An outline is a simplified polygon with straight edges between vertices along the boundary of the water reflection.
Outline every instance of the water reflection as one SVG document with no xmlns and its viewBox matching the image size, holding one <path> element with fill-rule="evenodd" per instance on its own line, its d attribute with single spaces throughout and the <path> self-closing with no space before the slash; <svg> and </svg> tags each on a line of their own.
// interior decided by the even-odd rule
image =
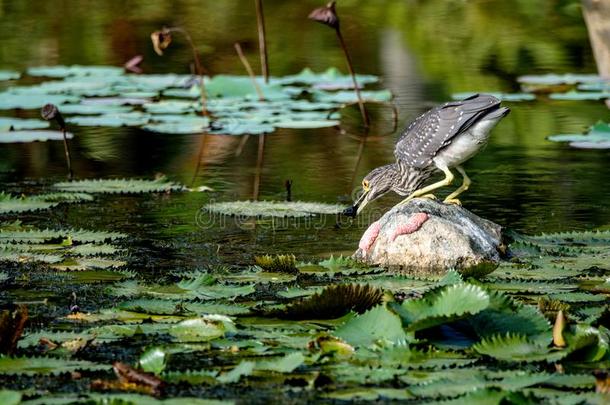
<svg viewBox="0 0 610 405">
<path fill-rule="evenodd" d="M 360 120 L 357 107 L 343 110 L 342 131 L 331 128 L 315 130 L 280 130 L 263 138 L 213 135 L 173 136 L 154 134 L 134 129 L 74 128 L 74 169 L 81 177 L 151 177 L 160 172 L 186 184 L 212 186 L 217 192 L 158 197 L 100 198 L 100 204 L 69 207 L 64 211 L 22 217 L 45 224 L 115 229 L 130 232 L 152 242 L 144 248 L 155 252 L 161 267 L 200 265 L 202 261 L 246 261 L 251 253 L 292 251 L 299 256 L 346 253 L 353 249 L 366 222 L 339 226 L 336 218 L 328 218 L 320 229 L 290 226 L 240 228 L 236 226 L 197 227 L 195 216 L 209 199 L 285 199 L 285 181 L 291 178 L 293 200 L 346 201 L 367 171 L 393 160 L 394 142 L 399 133 L 383 136 L 391 126 L 387 107 L 366 105 L 375 126 L 367 136 L 355 130 Z M 340 2 L 342 21 L 357 71 L 382 75 L 384 85 L 395 93 L 402 125 L 457 91 L 510 91 L 516 88 L 515 76 L 526 73 L 596 71 L 578 1 L 449 1 L 443 0 L 362 2 L 347 0 Z M 149 0 L 99 2 L 95 7 L 77 0 L 49 3 L 0 1 L 1 25 L 5 34 L 0 52 L 0 68 L 24 70 L 27 66 L 62 63 L 121 65 L 136 54 L 145 56 L 141 66 L 145 72 L 188 72 L 192 54 L 185 44 L 174 43 L 163 59 L 155 55 L 149 42 L 149 33 L 163 25 L 187 28 L 212 73 L 243 73 L 232 46 L 239 40 L 255 71 L 259 71 L 256 22 L 251 1 Z M 578 151 L 544 140 L 550 134 L 579 132 L 608 113 L 603 103 L 541 101 L 512 104 L 513 113 L 496 128 L 487 149 L 466 165 L 474 183 L 462 202 L 476 213 L 519 231 L 535 232 L 607 226 L 610 222 L 610 188 L 602 186 L 610 174 L 607 151 Z M 332 32 L 305 20 L 306 15 L 319 1 L 288 2 L 264 1 L 270 69 L 276 75 L 295 73 L 307 65 L 319 71 L 332 65 L 343 68 L 344 62 Z M 0 182 L 13 191 L 21 188 L 23 180 L 34 180 L 31 189 L 65 176 L 62 143 L 0 145 Z M 365 219 L 370 221 L 399 200 L 388 196 L 372 206 Z M 30 113 L 1 112 L 24 116 Z"/>
</svg>

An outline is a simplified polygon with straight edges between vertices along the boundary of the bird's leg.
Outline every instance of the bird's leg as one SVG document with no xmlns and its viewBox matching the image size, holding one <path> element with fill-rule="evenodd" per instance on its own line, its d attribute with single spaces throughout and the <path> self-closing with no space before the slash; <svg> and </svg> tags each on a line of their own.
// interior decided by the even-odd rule
<svg viewBox="0 0 610 405">
<path fill-rule="evenodd" d="M 456 170 L 463 176 L 463 181 L 461 186 L 452 193 L 445 198 L 444 203 L 454 204 L 461 205 L 460 199 L 455 198 L 463 192 L 469 189 L 471 182 L 470 178 L 469 178 L 464 170 L 461 166 L 456 166 Z"/>
<path fill-rule="evenodd" d="M 428 193 L 430 194 L 425 194 L 420 196 L 420 198 L 424 198 L 432 200 L 436 200 L 437 198 L 434 194 Z"/>
<path fill-rule="evenodd" d="M 437 164 L 437 167 L 443 171 L 445 175 L 444 179 L 440 181 L 427 186 L 422 188 L 415 191 L 410 195 L 398 204 L 399 206 L 404 205 L 409 201 L 414 198 L 426 195 L 429 195 L 430 192 L 439 188 L 450 185 L 454 179 L 454 174 L 446 167 L 439 167 Z"/>
</svg>

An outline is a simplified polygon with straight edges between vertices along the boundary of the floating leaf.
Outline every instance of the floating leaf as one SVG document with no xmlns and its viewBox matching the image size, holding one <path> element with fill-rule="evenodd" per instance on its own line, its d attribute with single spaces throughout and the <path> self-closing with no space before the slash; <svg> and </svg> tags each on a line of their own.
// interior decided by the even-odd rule
<svg viewBox="0 0 610 405">
<path fill-rule="evenodd" d="M 358 100 L 354 91 L 326 92 L 319 90 L 314 93 L 314 99 L 317 101 L 339 103 L 356 103 Z M 374 91 L 360 91 L 361 96 L 364 101 L 383 102 L 390 101 L 393 97 L 392 93 L 388 90 L 382 90 Z"/>
<path fill-rule="evenodd" d="M 106 66 L 89 66 L 73 65 L 69 66 L 58 65 L 54 66 L 48 66 L 32 67 L 27 69 L 27 74 L 31 76 L 40 76 L 60 78 L 72 76 L 109 76 L 121 75 L 124 73 L 124 69 L 120 67 Z"/>
<path fill-rule="evenodd" d="M 4 81 L 13 80 L 19 79 L 21 75 L 19 72 L 8 70 L 0 70 L 0 81 Z"/>
<path fill-rule="evenodd" d="M 368 346 L 379 340 L 384 340 L 392 342 L 401 342 L 406 340 L 407 336 L 402 326 L 400 318 L 395 314 L 387 309 L 385 305 L 378 305 L 372 309 L 351 319 L 335 331 L 334 335 L 342 339 L 351 345 L 356 346 Z"/>
<path fill-rule="evenodd" d="M 275 359 L 271 360 L 260 361 L 256 363 L 255 369 L 258 370 L 271 371 L 281 373 L 290 373 L 303 364 L 305 360 L 305 356 L 299 352 L 294 352 L 280 358 Z"/>
<path fill-rule="evenodd" d="M 13 197 L 11 195 L 0 192 L 0 214 L 5 213 L 11 213 L 33 211 L 52 208 L 61 203 L 76 203 L 86 201 L 91 201 L 94 199 L 91 195 L 84 193 L 55 193 L 32 196 Z"/>
<path fill-rule="evenodd" d="M 110 127 L 133 126 L 139 126 L 147 124 L 150 120 L 150 116 L 136 111 L 131 112 L 111 114 L 104 114 L 97 116 L 77 116 L 69 117 L 65 120 L 69 123 L 81 126 L 99 126 Z"/>
<path fill-rule="evenodd" d="M 140 357 L 138 362 L 139 366 L 143 371 L 152 373 L 157 375 L 163 372 L 163 371 L 167 365 L 168 357 L 168 353 L 159 347 L 151 347 L 144 352 Z"/>
<path fill-rule="evenodd" d="M 426 293 L 421 299 L 404 301 L 402 305 L 394 305 L 393 307 L 403 320 L 408 329 L 414 331 L 428 328 L 460 319 L 479 313 L 488 307 L 490 303 L 490 297 L 488 293 L 480 287 L 466 283 L 460 283 L 448 286 Z"/>
<path fill-rule="evenodd" d="M 488 92 L 473 92 L 455 93 L 451 95 L 452 99 L 457 100 L 462 100 L 477 94 L 483 93 L 489 95 L 493 96 L 503 101 L 509 102 L 532 101 L 536 99 L 536 96 L 530 93 L 510 93 L 492 92 Z"/>
<path fill-rule="evenodd" d="M 5 131 L 30 130 L 28 129 L 40 129 L 49 127 L 49 122 L 37 119 L 9 118 L 11 117 L 0 117 L 0 131 L 4 132 Z M 0 135 L 0 139 L 3 137 Z"/>
<path fill-rule="evenodd" d="M 296 259 L 294 255 L 277 255 L 273 256 L 267 255 L 262 256 L 256 256 L 255 261 L 256 265 L 260 267 L 264 270 L 271 272 L 288 273 L 294 273 L 298 272 L 296 265 Z"/>
<path fill-rule="evenodd" d="M 553 100 L 562 100 L 577 101 L 594 100 L 598 100 L 610 98 L 610 92 L 603 92 L 599 91 L 591 92 L 570 91 L 563 93 L 553 93 L 549 95 L 549 98 Z"/>
<path fill-rule="evenodd" d="M 210 212 L 225 215 L 276 217 L 306 217 L 313 216 L 317 214 L 336 214 L 342 212 L 346 207 L 341 205 L 306 202 L 291 202 L 269 201 L 236 201 L 234 202 L 214 203 L 206 205 L 204 209 Z"/>
<path fill-rule="evenodd" d="M 559 360 L 567 355 L 567 351 L 557 351 L 540 344 L 528 340 L 525 336 L 507 334 L 505 335 L 497 335 L 487 338 L 476 344 L 473 347 L 478 353 L 493 357 L 499 360 L 521 362 L 525 362 L 546 361 L 550 362 Z"/>
<path fill-rule="evenodd" d="M 42 96 L 39 94 L 22 94 L 14 93 L 7 91 L 0 94 L 0 110 L 13 109 L 38 109 L 47 104 L 52 104 L 59 105 L 69 103 L 77 103 L 80 98 L 69 95 L 46 95 Z"/>
<path fill-rule="evenodd" d="M 534 75 L 525 75 L 517 78 L 518 83 L 527 84 L 551 85 L 564 84 L 569 84 L 600 82 L 601 78 L 597 75 L 593 74 L 574 74 L 568 73 L 566 74 L 556 74 Z"/>
<path fill-rule="evenodd" d="M 111 105 L 113 104 L 106 105 L 102 104 L 98 105 L 84 104 L 66 104 L 57 106 L 59 110 L 62 114 L 93 115 L 109 115 L 124 114 L 132 112 L 133 108 L 129 106 L 121 105 Z"/>
<path fill-rule="evenodd" d="M 58 141 L 62 141 L 64 138 L 63 133 L 59 131 L 47 130 L 21 130 L 19 131 L 0 131 L 0 143 L 24 143 L 35 142 Z M 66 133 L 66 138 L 69 139 L 73 138 L 73 133 Z"/>
<path fill-rule="evenodd" d="M 104 365 L 82 360 L 74 360 L 45 357 L 0 357 L 0 375 L 19 375 L 56 374 L 80 370 L 87 370 L 91 371 L 100 370 L 108 370 L 111 366 Z"/>
<path fill-rule="evenodd" d="M 269 314 L 285 319 L 292 319 L 296 320 L 307 319 L 333 319 L 338 318 L 352 311 L 362 313 L 380 303 L 383 297 L 383 292 L 376 288 L 366 285 L 350 284 L 337 284 L 325 288 L 320 292 L 306 298 L 300 301 L 288 305 L 285 309 L 273 311 Z"/>
<path fill-rule="evenodd" d="M 242 377 L 251 375 L 255 367 L 255 363 L 248 361 L 242 361 L 238 366 L 234 368 L 229 372 L 225 374 L 220 375 L 217 379 L 222 383 L 235 383 L 239 381 Z"/>
<path fill-rule="evenodd" d="M 131 179 L 97 179 L 55 183 L 53 187 L 60 190 L 68 192 L 104 193 L 117 194 L 157 193 L 175 191 L 181 191 L 185 188 L 177 183 L 169 182 L 164 178 L 160 178 L 155 180 Z"/>
</svg>

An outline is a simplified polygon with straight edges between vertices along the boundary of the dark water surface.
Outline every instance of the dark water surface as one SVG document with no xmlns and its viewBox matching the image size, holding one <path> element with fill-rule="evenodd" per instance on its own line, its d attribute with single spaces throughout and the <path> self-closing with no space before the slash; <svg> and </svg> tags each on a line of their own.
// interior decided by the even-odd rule
<svg viewBox="0 0 610 405">
<path fill-rule="evenodd" d="M 256 175 L 258 139 L 250 136 L 240 156 L 234 154 L 242 138 L 229 136 L 194 136 L 153 134 L 135 129 L 74 128 L 73 163 L 78 178 L 138 177 L 151 178 L 160 172 L 189 186 L 203 151 L 194 185 L 212 186 L 216 192 L 132 197 L 101 196 L 95 203 L 76 205 L 40 213 L 7 217 L 45 226 L 66 226 L 122 231 L 134 235 L 134 267 L 152 272 L 167 269 L 202 267 L 212 264 L 252 264 L 252 255 L 267 252 L 292 252 L 300 259 L 352 252 L 365 225 L 399 200 L 389 196 L 378 202 L 355 225 L 329 217 L 309 222 L 239 222 L 200 215 L 199 208 L 211 200 L 251 199 Z M 344 32 L 358 72 L 377 74 L 395 95 L 402 126 L 434 104 L 450 99 L 451 93 L 467 91 L 517 91 L 516 76 L 529 73 L 596 72 L 578 2 L 562 1 L 345 1 L 338 4 Z M 212 73 L 244 73 L 231 45 L 240 40 L 253 66 L 258 69 L 255 16 L 251 1 L 158 0 L 124 1 L 63 0 L 59 1 L 0 1 L 0 68 L 22 70 L 30 66 L 64 64 L 122 64 L 136 54 L 143 54 L 145 73 L 189 72 L 190 51 L 179 38 L 163 58 L 153 53 L 149 33 L 163 25 L 183 27 L 191 33 L 202 54 L 203 62 Z M 602 102 L 557 102 L 539 98 L 536 102 L 510 103 L 512 113 L 498 125 L 486 150 L 465 165 L 474 183 L 462 199 L 465 206 L 478 214 L 513 229 L 526 233 L 607 227 L 610 223 L 609 151 L 575 150 L 544 139 L 551 134 L 579 132 L 599 119 L 608 119 L 608 110 Z M 353 188 L 369 170 L 393 160 L 393 144 L 399 133 L 386 134 L 392 123 L 388 109 L 375 108 L 371 110 L 376 125 L 367 137 L 362 136 L 355 108 L 344 113 L 345 134 L 334 129 L 308 130 L 281 130 L 266 137 L 259 199 L 284 199 L 284 181 L 293 180 L 293 198 L 306 201 L 348 202 Z M 307 66 L 319 71 L 333 65 L 346 70 L 332 31 L 305 18 L 318 1 L 265 1 L 271 71 L 274 76 L 295 73 Z M 0 185 L 11 192 L 38 191 L 46 184 L 65 178 L 62 142 L 0 145 Z M 5 115 L 27 116 L 31 113 L 2 111 Z"/>
</svg>

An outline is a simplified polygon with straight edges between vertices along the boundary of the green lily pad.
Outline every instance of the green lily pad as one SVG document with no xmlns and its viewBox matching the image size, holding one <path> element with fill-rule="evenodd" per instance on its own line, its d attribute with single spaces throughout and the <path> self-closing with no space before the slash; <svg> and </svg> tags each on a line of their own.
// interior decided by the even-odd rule
<svg viewBox="0 0 610 405">
<path fill-rule="evenodd" d="M 359 101 L 354 91 L 327 92 L 319 90 L 314 93 L 314 99 L 317 101 L 339 103 L 343 104 L 350 103 L 355 103 Z M 378 90 L 376 91 L 373 90 L 369 91 L 360 91 L 361 96 L 364 101 L 383 102 L 390 101 L 393 97 L 392 93 L 388 90 Z"/>
<path fill-rule="evenodd" d="M 341 121 L 333 120 L 309 120 L 311 121 L 303 120 L 289 120 L 285 121 L 274 122 L 273 125 L 278 128 L 303 129 L 310 129 L 332 127 L 339 126 Z"/>
<path fill-rule="evenodd" d="M 57 81 L 43 82 L 37 85 L 27 86 L 11 87 L 9 91 L 16 94 L 38 95 L 41 97 L 52 94 L 65 94 L 77 96 L 104 96 L 117 95 L 118 92 L 111 90 L 106 83 L 99 81 L 87 81 L 66 80 L 62 81 Z"/>
<path fill-rule="evenodd" d="M 486 94 L 491 95 L 503 101 L 509 102 L 532 101 L 536 99 L 536 95 L 529 93 L 512 93 L 490 92 L 464 92 L 462 93 L 455 93 L 451 95 L 452 99 L 457 100 L 462 100 L 476 94 Z"/>
<path fill-rule="evenodd" d="M 202 109 L 197 106 L 197 104 L 189 101 L 175 100 L 164 100 L 159 102 L 149 103 L 143 104 L 143 108 L 148 112 L 152 114 L 180 114 L 199 111 Z"/>
<path fill-rule="evenodd" d="M 35 142 L 58 141 L 63 141 L 64 137 L 63 133 L 61 131 L 45 130 L 22 130 L 20 131 L 0 131 L 0 143 L 24 143 Z M 73 139 L 73 133 L 66 133 L 66 139 Z"/>
<path fill-rule="evenodd" d="M 91 195 L 83 193 L 56 193 L 44 195 L 15 197 L 0 191 L 0 213 L 16 213 L 46 209 L 54 207 L 61 203 L 74 203 L 94 200 Z"/>
<path fill-rule="evenodd" d="M 221 97 L 230 98 L 238 98 L 258 99 L 258 94 L 252 80 L 247 76 L 222 75 L 222 74 L 213 77 L 206 85 L 206 92 L 209 98 Z M 280 85 L 269 84 L 265 84 L 263 79 L 258 78 L 257 83 L 265 99 L 269 100 L 290 99 L 289 95 L 285 94 Z"/>
<path fill-rule="evenodd" d="M 342 74 L 337 68 L 332 67 L 321 73 L 316 73 L 309 68 L 305 68 L 298 74 L 275 78 L 271 78 L 271 82 L 286 85 L 293 85 L 297 84 L 312 85 L 329 89 L 353 88 L 353 84 L 351 76 Z M 378 77 L 373 75 L 364 75 L 358 74 L 356 77 L 358 84 L 361 86 L 372 83 L 378 82 Z"/>
<path fill-rule="evenodd" d="M 4 81 L 20 79 L 21 75 L 19 72 L 8 70 L 0 70 L 0 81 Z"/>
<path fill-rule="evenodd" d="M 402 342 L 406 340 L 407 336 L 403 328 L 400 318 L 394 313 L 390 311 L 383 304 L 377 306 L 361 315 L 356 316 L 340 327 L 333 334 L 351 345 L 356 346 L 368 346 L 379 340 L 384 340 L 392 342 Z"/>
<path fill-rule="evenodd" d="M 249 120 L 234 118 L 220 118 L 213 121 L 210 132 L 215 134 L 236 135 L 243 135 L 248 134 L 253 135 L 257 135 L 274 132 L 275 128 L 273 125 L 258 122 L 253 120 Z"/>
<path fill-rule="evenodd" d="M 99 364 L 87 361 L 79 360 L 68 360 L 45 357 L 0 357 L 0 375 L 26 375 L 49 374 L 56 374 L 82 370 L 87 370 L 91 371 L 98 370 L 106 370 L 110 369 L 110 365 Z"/>
<path fill-rule="evenodd" d="M 549 136 L 547 139 L 555 142 L 569 142 L 569 145 L 573 147 L 605 149 L 610 143 L 610 125 L 601 121 L 590 127 L 586 134 L 565 134 Z"/>
<path fill-rule="evenodd" d="M 47 94 L 43 95 L 39 94 L 18 94 L 7 91 L 0 94 L 0 110 L 13 109 L 38 109 L 49 103 L 59 105 L 69 103 L 75 103 L 79 101 L 79 97 L 68 95 Z"/>
<path fill-rule="evenodd" d="M 50 126 L 50 122 L 37 119 L 24 119 L 20 118 L 0 117 L 0 131 L 21 130 L 40 129 L 46 128 Z"/>
<path fill-rule="evenodd" d="M 346 207 L 341 205 L 306 202 L 291 202 L 269 201 L 237 201 L 233 202 L 215 203 L 206 205 L 204 209 L 209 212 L 224 215 L 276 217 L 308 217 L 320 214 L 337 214 L 343 211 Z"/>
<path fill-rule="evenodd" d="M 59 111 L 63 114 L 72 115 L 70 114 L 81 115 L 98 115 L 119 114 L 123 114 L 132 112 L 133 108 L 129 106 L 119 105 L 106 105 L 70 104 L 58 105 Z"/>
<path fill-rule="evenodd" d="M 152 119 L 159 122 L 151 123 L 143 126 L 142 129 L 147 130 L 152 132 L 172 134 L 196 134 L 201 133 L 207 130 L 210 123 L 208 117 L 203 117 L 191 115 L 187 116 L 181 115 L 156 115 Z"/>
<path fill-rule="evenodd" d="M 572 84 L 598 82 L 602 79 L 598 75 L 592 74 L 574 74 L 568 73 L 566 74 L 556 74 L 534 75 L 526 75 L 518 77 L 517 81 L 522 84 L 545 85 Z"/>
<path fill-rule="evenodd" d="M 575 101 L 596 100 L 600 100 L 610 98 L 610 92 L 602 91 L 589 91 L 585 92 L 579 91 L 569 91 L 564 93 L 553 93 L 549 95 L 549 98 L 555 100 L 571 100 Z"/>
<path fill-rule="evenodd" d="M 48 66 L 32 67 L 27 69 L 27 74 L 31 76 L 39 76 L 59 78 L 74 76 L 115 76 L 124 74 L 124 69 L 120 67 L 106 66 L 90 66 L 72 65 L 70 66 L 58 65 L 56 66 Z"/>
<path fill-rule="evenodd" d="M 133 126 L 139 126 L 147 124 L 150 120 L 150 116 L 136 111 L 132 111 L 134 112 L 111 114 L 105 114 L 97 116 L 75 116 L 66 118 L 66 122 L 82 126 L 105 126 L 110 127 Z"/>
<path fill-rule="evenodd" d="M 53 187 L 60 190 L 68 192 L 102 193 L 119 194 L 156 193 L 175 191 L 182 191 L 184 186 L 169 181 L 164 178 L 154 180 L 132 179 L 97 179 L 55 183 Z"/>
</svg>

